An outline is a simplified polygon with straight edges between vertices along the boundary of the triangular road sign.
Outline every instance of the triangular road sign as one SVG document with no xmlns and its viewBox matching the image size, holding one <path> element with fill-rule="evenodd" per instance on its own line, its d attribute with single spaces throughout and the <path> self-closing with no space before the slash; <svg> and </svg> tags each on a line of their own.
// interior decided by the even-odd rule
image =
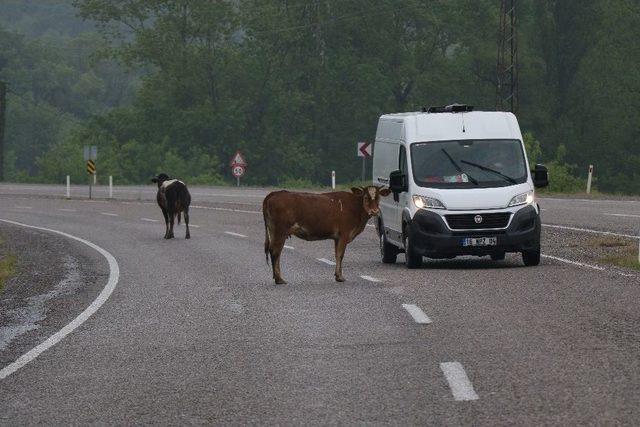
<svg viewBox="0 0 640 427">
<path fill-rule="evenodd" d="M 236 151 L 235 155 L 232 157 L 231 162 L 230 161 L 231 166 L 247 166 L 247 164 L 241 152 L 240 151 Z"/>
</svg>

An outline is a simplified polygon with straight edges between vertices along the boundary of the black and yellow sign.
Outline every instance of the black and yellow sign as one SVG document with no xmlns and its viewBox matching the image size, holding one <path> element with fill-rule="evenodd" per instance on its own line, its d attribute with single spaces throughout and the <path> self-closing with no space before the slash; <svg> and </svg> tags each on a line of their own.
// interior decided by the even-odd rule
<svg viewBox="0 0 640 427">
<path fill-rule="evenodd" d="M 92 160 L 87 160 L 87 167 L 86 167 L 88 175 L 94 175 L 96 172 L 96 166 L 94 161 Z"/>
</svg>

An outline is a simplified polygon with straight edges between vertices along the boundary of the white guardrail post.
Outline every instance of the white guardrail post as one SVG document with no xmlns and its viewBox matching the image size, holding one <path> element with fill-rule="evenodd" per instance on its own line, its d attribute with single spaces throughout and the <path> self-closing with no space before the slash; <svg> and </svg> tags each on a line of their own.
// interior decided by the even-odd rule
<svg viewBox="0 0 640 427">
<path fill-rule="evenodd" d="M 332 189 L 336 190 L 335 189 L 336 184 L 335 175 L 335 171 L 332 170 L 331 175 L 331 177 Z"/>
<path fill-rule="evenodd" d="M 109 176 L 109 198 L 112 199 L 113 197 L 113 177 L 111 176 Z"/>
<path fill-rule="evenodd" d="M 588 174 L 587 186 L 586 193 L 590 195 L 591 187 L 593 171 L 593 165 L 589 165 Z"/>
<path fill-rule="evenodd" d="M 66 177 L 66 198 L 69 199 L 70 197 L 70 177 L 68 174 Z"/>
</svg>

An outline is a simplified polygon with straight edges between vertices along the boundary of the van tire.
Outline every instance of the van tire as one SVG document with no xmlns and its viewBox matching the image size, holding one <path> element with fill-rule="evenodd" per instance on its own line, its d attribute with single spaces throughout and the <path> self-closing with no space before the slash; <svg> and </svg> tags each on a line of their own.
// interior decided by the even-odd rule
<svg viewBox="0 0 640 427">
<path fill-rule="evenodd" d="M 408 269 L 416 269 L 422 266 L 423 259 L 422 255 L 415 252 L 412 245 L 411 240 L 407 233 L 404 234 L 405 258 L 405 263 Z"/>
<path fill-rule="evenodd" d="M 540 248 L 536 250 L 530 251 L 523 251 L 522 254 L 523 261 L 525 266 L 535 266 L 539 265 L 541 256 Z"/>
<path fill-rule="evenodd" d="M 397 257 L 399 250 L 396 246 L 388 242 L 385 235 L 384 230 L 381 230 L 379 237 L 381 261 L 386 264 L 391 264 L 396 263 Z"/>
</svg>

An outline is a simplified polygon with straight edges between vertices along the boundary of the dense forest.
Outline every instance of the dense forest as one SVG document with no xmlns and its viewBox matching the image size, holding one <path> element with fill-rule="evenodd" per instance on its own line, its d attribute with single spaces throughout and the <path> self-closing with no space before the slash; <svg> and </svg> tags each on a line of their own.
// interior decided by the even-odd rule
<svg viewBox="0 0 640 427">
<path fill-rule="evenodd" d="M 194 183 L 232 183 L 228 160 L 237 149 L 242 150 L 249 163 L 245 184 L 305 185 L 326 183 L 333 168 L 342 182 L 356 180 L 361 172 L 355 148 L 357 141 L 373 141 L 378 116 L 383 113 L 418 110 L 423 106 L 463 102 L 484 110 L 495 110 L 500 0 L 235 0 L 199 1 L 177 0 L 68 0 L 52 1 L 4 0 L 0 5 L 0 79 L 9 83 L 5 167 L 7 181 L 61 182 L 68 173 L 76 183 L 85 180 L 82 146 L 98 145 L 98 176 L 113 175 L 117 183 L 142 183 L 161 169 Z M 518 116 L 531 157 L 549 166 L 553 190 L 582 191 L 588 164 L 595 164 L 596 186 L 601 191 L 640 194 L 640 4 L 636 0 L 518 0 L 519 102 Z"/>
</svg>

